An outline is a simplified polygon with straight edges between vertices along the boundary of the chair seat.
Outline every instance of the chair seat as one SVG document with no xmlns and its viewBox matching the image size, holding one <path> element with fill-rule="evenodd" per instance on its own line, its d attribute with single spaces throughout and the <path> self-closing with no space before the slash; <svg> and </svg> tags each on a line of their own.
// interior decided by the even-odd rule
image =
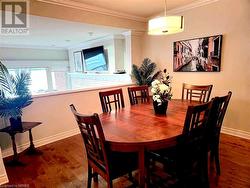
<svg viewBox="0 0 250 188">
<path fill-rule="evenodd" d="M 177 158 L 176 148 L 172 147 L 167 149 L 155 151 L 148 151 L 146 155 L 147 159 L 147 160 L 151 161 L 152 164 L 153 165 L 157 165 L 152 163 L 156 161 L 162 164 L 164 169 L 169 171 L 171 174 L 175 174 L 176 172 L 176 156 Z"/>
<path fill-rule="evenodd" d="M 138 169 L 138 157 L 137 153 L 129 153 L 115 152 L 111 152 L 109 156 L 109 160 L 111 161 L 110 168 L 111 178 L 114 179 L 118 177 L 122 176 L 137 169 Z"/>
<path fill-rule="evenodd" d="M 156 188 L 170 188 L 168 187 L 175 188 L 198 188 L 206 186 L 203 181 L 199 169 L 202 161 L 198 162 L 188 163 L 185 161 L 190 161 L 190 157 L 186 155 L 182 155 L 180 158 L 180 154 L 175 148 L 166 149 L 154 152 L 147 152 L 147 160 L 151 160 L 151 164 L 149 165 L 150 175 L 150 180 L 149 187 Z M 183 179 L 179 179 L 180 173 L 185 176 L 185 180 L 183 183 Z"/>
</svg>

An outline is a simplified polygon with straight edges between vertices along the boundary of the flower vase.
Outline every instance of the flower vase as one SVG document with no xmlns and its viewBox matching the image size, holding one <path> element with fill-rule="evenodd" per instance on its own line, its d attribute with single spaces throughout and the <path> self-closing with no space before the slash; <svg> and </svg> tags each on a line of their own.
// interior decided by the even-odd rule
<svg viewBox="0 0 250 188">
<path fill-rule="evenodd" d="M 19 117 L 12 117 L 9 119 L 10 123 L 12 129 L 18 131 L 22 131 L 23 130 L 21 116 L 17 116 Z"/>
<path fill-rule="evenodd" d="M 166 113 L 168 105 L 168 101 L 166 101 L 162 102 L 159 106 L 158 103 L 159 102 L 153 101 L 154 110 L 156 115 L 166 115 Z"/>
</svg>

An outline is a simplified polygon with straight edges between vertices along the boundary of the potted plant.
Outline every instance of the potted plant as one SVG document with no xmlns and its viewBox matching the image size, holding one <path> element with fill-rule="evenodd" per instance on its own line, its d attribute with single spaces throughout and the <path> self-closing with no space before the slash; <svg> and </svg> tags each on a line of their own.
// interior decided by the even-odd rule
<svg viewBox="0 0 250 188">
<path fill-rule="evenodd" d="M 166 70 L 165 68 L 159 80 L 157 79 L 152 82 L 152 87 L 151 91 L 153 95 L 153 104 L 155 112 L 155 114 L 166 114 L 166 111 L 168 106 L 168 102 L 172 97 L 171 77 L 170 77 Z"/>
<path fill-rule="evenodd" d="M 0 117 L 3 118 L 9 118 L 11 127 L 12 128 L 16 130 L 22 130 L 22 124 L 21 119 L 22 113 L 22 109 L 29 105 L 33 102 L 32 99 L 28 86 L 30 85 L 31 78 L 29 73 L 21 72 L 21 73 L 14 76 L 10 75 L 7 69 L 2 63 L 0 60 Z"/>
<path fill-rule="evenodd" d="M 143 61 L 141 66 L 139 68 L 138 66 L 133 64 L 132 69 L 132 76 L 135 78 L 137 86 L 138 85 L 146 85 L 150 86 L 153 81 L 154 80 L 159 76 L 161 71 L 157 71 L 155 74 L 156 66 L 156 64 L 149 59 L 150 58 L 145 58 Z"/>
</svg>

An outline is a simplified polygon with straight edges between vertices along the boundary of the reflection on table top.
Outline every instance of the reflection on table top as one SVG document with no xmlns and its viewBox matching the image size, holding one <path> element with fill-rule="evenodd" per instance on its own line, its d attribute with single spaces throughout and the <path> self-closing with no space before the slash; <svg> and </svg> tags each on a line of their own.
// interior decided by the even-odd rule
<svg viewBox="0 0 250 188">
<path fill-rule="evenodd" d="M 188 101 L 176 100 L 171 100 L 169 102 L 166 116 L 155 115 L 154 112 L 152 103 L 142 104 L 135 105 L 130 107 L 126 107 L 122 109 L 117 111 L 113 111 L 109 113 L 104 113 L 99 116 L 102 122 L 105 136 L 106 140 L 114 144 L 127 144 L 125 145 L 141 144 L 145 145 L 149 144 L 168 140 L 181 134 L 183 127 L 187 109 L 188 105 L 195 104 Z"/>
</svg>

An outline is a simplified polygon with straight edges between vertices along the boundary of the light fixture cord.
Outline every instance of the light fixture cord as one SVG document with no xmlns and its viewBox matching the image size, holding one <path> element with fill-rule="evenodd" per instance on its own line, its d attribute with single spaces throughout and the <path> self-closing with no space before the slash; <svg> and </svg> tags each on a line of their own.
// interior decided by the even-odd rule
<svg viewBox="0 0 250 188">
<path fill-rule="evenodd" d="M 167 16 L 167 4 L 166 0 L 165 1 L 165 16 Z"/>
</svg>

